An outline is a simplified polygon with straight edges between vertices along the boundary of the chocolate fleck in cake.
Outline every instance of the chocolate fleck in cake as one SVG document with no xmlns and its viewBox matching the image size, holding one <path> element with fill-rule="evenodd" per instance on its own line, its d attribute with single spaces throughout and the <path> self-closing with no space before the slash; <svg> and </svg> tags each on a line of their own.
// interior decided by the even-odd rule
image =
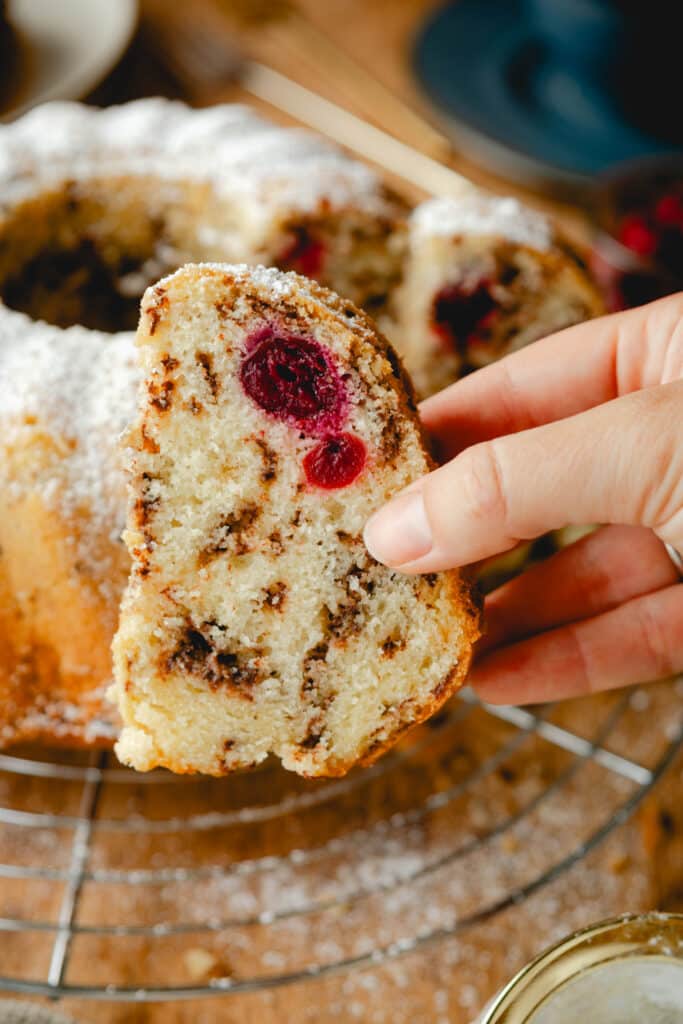
<svg viewBox="0 0 683 1024">
<path fill-rule="evenodd" d="M 474 188 L 459 198 L 430 200 L 417 207 L 410 220 L 404 282 L 395 300 L 398 324 L 391 335 L 402 355 L 420 397 L 426 397 L 446 386 L 463 374 L 486 364 L 543 336 L 603 312 L 600 297 L 582 263 L 568 244 L 559 238 L 546 218 L 511 198 L 493 197 Z"/>
<path fill-rule="evenodd" d="M 370 763 L 408 728 L 434 711 L 463 681 L 478 632 L 478 612 L 467 585 L 456 573 L 409 578 L 377 564 L 367 554 L 360 535 L 370 513 L 399 489 L 430 468 L 410 392 L 394 352 L 358 308 L 296 274 L 207 263 L 187 266 L 145 293 L 138 337 L 145 378 L 137 421 L 128 436 L 131 499 L 126 540 L 134 563 L 114 644 L 116 699 L 125 725 L 116 750 L 122 761 L 144 771 L 160 764 L 176 771 L 219 775 L 256 764 L 273 751 L 287 768 L 308 776 L 341 775 L 356 763 Z"/>
</svg>

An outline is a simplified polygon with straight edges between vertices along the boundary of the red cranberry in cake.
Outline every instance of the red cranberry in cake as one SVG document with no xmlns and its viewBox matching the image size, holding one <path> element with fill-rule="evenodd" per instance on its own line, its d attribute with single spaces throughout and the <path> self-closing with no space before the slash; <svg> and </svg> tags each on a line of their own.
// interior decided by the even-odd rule
<svg viewBox="0 0 683 1024">
<path fill-rule="evenodd" d="M 279 266 L 284 270 L 292 270 L 312 278 L 316 278 L 321 275 L 324 266 L 326 251 L 323 242 L 315 237 L 307 228 L 302 227 L 294 230 L 295 238 L 277 261 Z"/>
<path fill-rule="evenodd" d="M 328 490 L 343 488 L 351 484 L 362 472 L 366 463 L 366 450 L 363 441 L 351 434 L 345 433 L 337 436 L 330 437 L 321 442 L 305 456 L 303 464 L 307 481 L 313 486 Z"/>
<path fill-rule="evenodd" d="M 316 341 L 267 326 L 260 329 L 246 341 L 246 354 L 240 369 L 240 379 L 245 392 L 255 403 L 270 414 L 289 421 L 312 435 L 336 429 L 342 422 L 348 403 L 345 386 L 329 352 Z"/>
<path fill-rule="evenodd" d="M 365 315 L 309 279 L 272 270 L 211 264 L 185 267 L 146 294 L 137 338 L 148 382 L 168 382 L 169 402 L 162 409 L 144 389 L 136 423 L 127 439 L 132 498 L 126 540 L 134 562 L 114 647 L 117 700 L 125 727 L 116 750 L 123 761 L 143 771 L 160 764 L 176 771 L 220 775 L 261 762 L 272 752 L 290 769 L 307 776 L 343 775 L 354 764 L 372 762 L 408 728 L 436 710 L 464 679 L 478 627 L 478 613 L 465 582 L 456 572 L 423 577 L 398 574 L 372 560 L 362 541 L 362 529 L 373 510 L 432 467 L 398 358 Z M 149 493 L 153 481 L 153 510 L 141 519 L 140 503 Z M 153 323 L 160 288 L 164 297 L 164 316 Z M 214 388 L 208 386 L 204 364 L 210 365 Z"/>
<path fill-rule="evenodd" d="M 447 285 L 436 294 L 433 305 L 433 321 L 435 330 L 446 343 L 461 354 L 473 338 L 490 327 L 497 314 L 498 304 L 492 294 L 490 281 L 483 280 L 473 285 Z"/>
</svg>

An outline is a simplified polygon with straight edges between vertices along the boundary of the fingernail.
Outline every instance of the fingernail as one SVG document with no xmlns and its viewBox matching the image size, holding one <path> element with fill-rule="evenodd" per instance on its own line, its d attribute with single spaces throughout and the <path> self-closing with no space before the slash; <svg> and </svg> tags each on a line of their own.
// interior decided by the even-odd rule
<svg viewBox="0 0 683 1024">
<path fill-rule="evenodd" d="M 396 567 L 412 562 L 428 554 L 432 547 L 432 537 L 421 491 L 416 491 L 411 493 L 404 493 L 391 501 L 371 517 L 364 530 L 364 540 L 370 554 L 379 561 L 389 566 Z"/>
</svg>

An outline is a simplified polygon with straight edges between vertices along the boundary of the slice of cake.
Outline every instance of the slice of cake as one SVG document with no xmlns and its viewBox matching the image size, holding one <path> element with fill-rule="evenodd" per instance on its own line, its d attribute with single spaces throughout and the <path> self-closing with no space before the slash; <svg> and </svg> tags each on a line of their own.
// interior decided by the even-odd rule
<svg viewBox="0 0 683 1024">
<path fill-rule="evenodd" d="M 555 234 L 548 219 L 512 199 L 489 195 L 474 189 L 458 198 L 429 200 L 416 208 L 410 221 L 404 283 L 396 299 L 395 315 L 400 326 L 392 334 L 420 397 L 427 397 L 465 374 L 541 337 L 603 312 L 600 297 L 581 261 L 568 244 Z"/>
<path fill-rule="evenodd" d="M 297 275 L 270 270 L 209 264 L 189 265 L 145 292 L 138 338 L 145 379 L 137 422 L 128 436 L 131 497 L 127 542 L 134 564 L 114 645 L 117 702 L 125 725 L 116 750 L 122 761 L 144 771 L 160 764 L 176 771 L 220 775 L 256 764 L 274 752 L 287 768 L 308 776 L 341 775 L 356 763 L 371 763 L 409 727 L 434 712 L 463 681 L 478 628 L 478 612 L 467 585 L 456 573 L 409 577 L 379 565 L 367 553 L 360 534 L 367 519 L 385 500 L 431 467 L 408 386 L 396 356 L 365 315 L 329 291 Z"/>
</svg>

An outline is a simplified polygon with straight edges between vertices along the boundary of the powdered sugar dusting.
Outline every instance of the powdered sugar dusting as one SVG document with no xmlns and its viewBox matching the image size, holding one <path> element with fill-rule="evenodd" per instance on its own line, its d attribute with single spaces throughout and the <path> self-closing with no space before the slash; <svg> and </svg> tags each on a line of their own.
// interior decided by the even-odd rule
<svg viewBox="0 0 683 1024">
<path fill-rule="evenodd" d="M 33 736 L 48 735 L 58 741 L 72 741 L 74 736 L 87 745 L 109 745 L 115 740 L 120 728 L 115 709 L 106 699 L 107 685 L 100 687 L 94 687 L 89 691 L 87 704 L 63 700 L 54 700 L 48 694 L 44 699 L 40 695 L 14 728 L 6 728 L 3 732 L 3 737 L 9 744 L 15 740 L 17 733 L 27 733 Z"/>
<path fill-rule="evenodd" d="M 499 236 L 511 241 L 540 250 L 546 250 L 552 245 L 552 228 L 550 223 L 543 215 L 524 206 L 516 199 L 508 197 L 503 198 L 474 190 L 463 197 L 432 199 L 418 206 L 412 216 L 412 226 L 417 236 L 471 234 Z"/>
<path fill-rule="evenodd" d="M 532 1017 L 531 1024 L 568 1024 L 580 1019 L 589 1019 L 595 1024 L 613 1024 L 616 1020 L 623 1024 L 641 1024 L 646 1021 L 656 1024 L 673 1024 L 683 1016 L 683 964 L 677 959 L 632 956 L 595 967 L 569 980 L 550 996 Z"/>
<path fill-rule="evenodd" d="M 186 267 L 195 267 L 209 270 L 219 275 L 228 275 L 237 283 L 248 287 L 262 298 L 273 302 L 287 299 L 303 293 L 307 299 L 313 299 L 314 295 L 309 280 L 293 272 L 284 272 L 276 268 L 260 265 L 254 266 L 243 263 L 235 264 L 208 261 L 195 264 L 187 264 Z M 142 300 L 143 309 L 156 303 L 156 288 L 165 289 L 180 271 L 176 271 L 161 279 L 156 285 L 147 289 Z M 197 281 L 197 287 L 201 287 L 201 281 Z"/>
<path fill-rule="evenodd" d="M 0 318 L 0 428 L 3 446 L 27 443 L 48 434 L 59 448 L 60 459 L 43 474 L 31 474 L 26 486 L 39 491 L 45 503 L 78 525 L 72 532 L 80 559 L 84 560 L 105 596 L 109 596 L 112 572 L 111 544 L 118 541 L 123 525 L 125 502 L 125 480 L 117 448 L 118 437 L 134 414 L 138 374 L 132 334 L 108 335 L 76 327 L 65 330 L 32 321 L 23 314 L 4 309 Z M 9 481 L 10 495 L 21 496 L 21 477 Z"/>
<path fill-rule="evenodd" d="M 154 98 L 100 110 L 73 103 L 47 103 L 20 119 L 0 128 L 0 207 L 3 201 L 14 202 L 35 192 L 37 185 L 44 187 L 68 178 L 82 180 L 104 173 L 108 176 L 124 173 L 173 180 L 209 181 L 217 193 L 249 206 L 246 216 L 259 220 L 284 207 L 300 212 L 314 212 L 322 205 L 340 209 L 352 204 L 357 209 L 381 212 L 386 204 L 377 174 L 366 166 L 350 158 L 330 142 L 303 129 L 275 127 L 242 105 L 221 105 L 197 111 L 181 103 Z"/>
</svg>

